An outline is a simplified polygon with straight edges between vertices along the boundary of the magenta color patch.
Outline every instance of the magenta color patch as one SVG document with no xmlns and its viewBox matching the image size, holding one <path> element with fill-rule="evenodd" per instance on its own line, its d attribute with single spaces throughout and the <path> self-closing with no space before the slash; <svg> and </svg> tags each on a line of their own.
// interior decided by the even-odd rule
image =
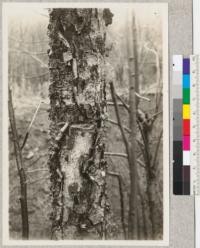
<svg viewBox="0 0 200 248">
<path fill-rule="evenodd" d="M 183 150 L 188 150 L 186 151 L 190 150 L 190 136 L 183 136 Z"/>
</svg>

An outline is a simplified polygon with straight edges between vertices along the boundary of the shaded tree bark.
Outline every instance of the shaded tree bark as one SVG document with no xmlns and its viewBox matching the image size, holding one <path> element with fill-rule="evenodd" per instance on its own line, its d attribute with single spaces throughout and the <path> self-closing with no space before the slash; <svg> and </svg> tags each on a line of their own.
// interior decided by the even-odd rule
<svg viewBox="0 0 200 248">
<path fill-rule="evenodd" d="M 104 158 L 104 152 L 105 148 L 104 139 L 104 121 L 106 114 L 106 85 L 104 71 L 104 67 L 106 28 L 112 21 L 112 15 L 109 9 L 51 9 L 49 12 L 49 21 L 48 32 L 50 49 L 48 50 L 49 60 L 50 79 L 49 94 L 51 107 L 49 111 L 51 144 L 49 150 L 49 166 L 51 175 L 52 213 L 52 239 L 106 239 L 106 222 L 105 217 L 107 209 L 106 192 L 106 162 Z"/>
</svg>

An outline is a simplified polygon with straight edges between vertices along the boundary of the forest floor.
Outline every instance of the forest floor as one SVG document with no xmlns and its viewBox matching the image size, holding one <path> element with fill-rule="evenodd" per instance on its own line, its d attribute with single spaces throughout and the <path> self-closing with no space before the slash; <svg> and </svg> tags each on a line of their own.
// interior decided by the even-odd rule
<svg viewBox="0 0 200 248">
<path fill-rule="evenodd" d="M 27 171 L 28 191 L 28 204 L 30 231 L 30 239 L 50 239 L 51 233 L 51 223 L 50 219 L 51 207 L 49 199 L 50 189 L 48 165 L 47 166 L 49 140 L 48 129 L 49 124 L 48 113 L 48 103 L 43 103 L 40 108 L 32 127 L 29 137 L 23 151 L 23 158 L 25 170 Z M 12 239 L 21 239 L 21 217 L 19 195 L 19 182 L 13 149 L 13 144 L 11 139 L 11 135 L 8 136 L 10 137 L 9 144 L 9 155 L 10 165 L 9 163 L 10 197 L 9 221 L 10 227 L 10 235 Z M 112 177 L 108 176 L 107 184 L 108 182 L 108 196 L 111 208 L 111 214 L 109 218 L 108 237 L 110 239 L 124 239 L 122 229 L 120 212 L 121 210 L 120 206 L 119 187 L 116 177 Z M 22 143 L 25 133 L 40 100 L 40 98 L 31 96 L 33 97 L 13 98 L 18 132 L 19 133 L 20 143 Z M 122 177 L 123 181 L 124 205 L 125 207 L 124 211 L 127 219 L 128 207 L 129 177 L 129 172 L 128 165 L 126 158 L 112 157 L 108 157 L 108 170 L 119 173 Z M 125 151 L 120 132 L 117 126 L 107 123 L 107 130 L 108 136 L 107 151 L 123 153 Z M 122 119 L 126 125 L 127 123 L 127 113 L 121 107 L 120 112 Z M 109 107 L 109 118 L 116 120 L 113 107 Z"/>
</svg>

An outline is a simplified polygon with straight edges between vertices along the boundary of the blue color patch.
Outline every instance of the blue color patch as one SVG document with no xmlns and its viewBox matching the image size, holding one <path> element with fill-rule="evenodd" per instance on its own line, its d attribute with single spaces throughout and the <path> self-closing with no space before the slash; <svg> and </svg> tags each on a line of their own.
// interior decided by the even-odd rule
<svg viewBox="0 0 200 248">
<path fill-rule="evenodd" d="M 183 77 L 183 88 L 190 88 L 190 75 L 188 74 L 184 74 Z"/>
</svg>

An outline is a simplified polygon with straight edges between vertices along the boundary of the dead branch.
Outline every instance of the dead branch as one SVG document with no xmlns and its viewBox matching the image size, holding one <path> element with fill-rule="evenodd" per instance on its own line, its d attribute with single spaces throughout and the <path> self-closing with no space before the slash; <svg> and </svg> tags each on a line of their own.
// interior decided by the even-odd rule
<svg viewBox="0 0 200 248">
<path fill-rule="evenodd" d="M 164 111 L 159 111 L 161 112 L 158 112 L 152 115 L 152 116 L 150 117 L 155 119 L 155 117 L 156 117 Z"/>
<path fill-rule="evenodd" d="M 17 167 L 20 180 L 20 188 L 21 194 L 20 199 L 21 207 L 22 227 L 22 238 L 24 239 L 28 239 L 29 237 L 29 226 L 28 215 L 27 196 L 27 191 L 26 176 L 23 165 L 22 155 L 20 147 L 18 134 L 17 131 L 15 118 L 12 100 L 12 94 L 10 88 L 9 89 L 9 101 L 8 105 L 9 109 L 9 114 L 10 124 L 12 132 L 13 137 L 14 149 Z"/>
<path fill-rule="evenodd" d="M 55 139 L 58 143 L 61 139 L 62 139 L 63 135 L 69 126 L 69 124 L 67 121 L 64 126 L 60 129 L 59 133 Z"/>
<path fill-rule="evenodd" d="M 47 169 L 36 169 L 32 170 L 28 170 L 25 172 L 30 173 L 31 173 L 43 171 L 50 171 Z"/>
<path fill-rule="evenodd" d="M 105 120 L 115 125 L 119 126 L 117 122 L 111 119 L 107 119 Z M 123 125 L 124 130 L 128 132 L 129 133 L 130 133 L 130 129 L 127 127 Z"/>
<path fill-rule="evenodd" d="M 27 184 L 30 184 L 28 185 L 33 184 L 39 181 L 43 180 L 50 179 L 49 175 L 48 177 L 41 177 L 31 181 L 27 181 Z"/>
<path fill-rule="evenodd" d="M 27 41 L 21 40 L 9 35 L 8 39 L 9 37 L 9 39 L 14 41 L 18 43 L 29 44 L 39 44 L 43 43 L 47 44 L 49 41 L 48 40 L 38 41 Z"/>
<path fill-rule="evenodd" d="M 17 48 L 19 49 L 9 49 L 9 52 L 22 53 L 26 54 L 28 55 L 36 61 L 42 66 L 40 67 L 47 68 L 48 68 L 48 65 L 46 64 L 39 58 L 38 57 L 27 50 L 23 49 L 24 50 Z"/>
<path fill-rule="evenodd" d="M 46 156 L 46 154 L 42 154 L 44 155 L 41 155 L 35 160 L 28 165 L 28 167 L 30 167 L 39 161 L 42 157 Z"/>
<path fill-rule="evenodd" d="M 129 144 L 125 134 L 124 129 L 121 122 L 121 118 L 120 116 L 118 107 L 117 102 L 116 95 L 114 87 L 113 82 L 110 82 L 110 88 L 113 102 L 114 102 L 115 111 L 117 119 L 117 120 L 121 133 L 125 146 L 127 155 L 129 156 Z"/>
<path fill-rule="evenodd" d="M 148 239 L 149 233 L 150 231 L 148 227 L 147 228 L 147 224 L 148 220 L 147 222 L 145 211 L 146 213 L 145 208 L 145 200 L 141 191 L 141 188 L 139 182 L 138 183 L 138 194 L 140 198 L 142 215 L 143 219 L 142 218 L 143 224 L 144 230 L 143 228 L 145 239 Z"/>
<path fill-rule="evenodd" d="M 31 121 L 26 132 L 22 145 L 21 148 L 21 151 L 25 145 L 29 135 L 31 128 L 36 117 L 39 110 L 40 106 L 42 102 L 41 99 L 38 105 Z"/>
<path fill-rule="evenodd" d="M 62 34 L 61 32 L 58 32 L 58 36 L 63 43 L 67 48 L 70 48 L 69 42 L 67 40 Z"/>
<path fill-rule="evenodd" d="M 155 168 L 157 157 L 160 145 L 161 140 L 163 133 L 163 129 L 162 129 L 158 138 L 158 140 L 155 151 L 154 156 L 152 162 L 152 166 L 150 167 Z"/>
<path fill-rule="evenodd" d="M 28 76 L 23 77 L 23 79 L 31 79 L 45 77 L 43 76 L 49 75 L 49 72 L 46 73 L 38 75 L 34 75 L 30 76 L 26 77 Z"/>
<path fill-rule="evenodd" d="M 135 95 L 140 99 L 150 102 L 152 100 L 146 97 L 144 97 L 139 94 L 135 92 Z"/>
<path fill-rule="evenodd" d="M 114 156 L 119 157 L 128 158 L 127 154 L 121 153 L 105 152 L 104 151 L 104 155 L 107 156 L 113 156 L 116 157 Z"/>
<path fill-rule="evenodd" d="M 145 164 L 139 159 L 135 160 L 144 168 L 145 168 Z"/>
<path fill-rule="evenodd" d="M 107 105 L 110 106 L 114 106 L 114 103 L 111 101 L 107 101 Z M 124 106 L 121 102 L 117 102 L 117 105 L 120 107 L 124 107 Z"/>
<path fill-rule="evenodd" d="M 120 199 L 121 213 L 121 220 L 122 226 L 124 237 L 125 240 L 127 236 L 126 233 L 125 217 L 124 210 L 124 198 L 123 189 L 122 184 L 123 186 L 123 180 L 121 175 L 115 172 L 109 171 L 108 170 L 107 175 L 112 176 L 117 178 L 119 186 Z"/>
<path fill-rule="evenodd" d="M 130 105 L 126 104 L 124 100 L 117 94 L 116 95 L 116 96 L 120 101 L 128 112 L 130 111 L 129 106 Z"/>
<path fill-rule="evenodd" d="M 158 105 L 159 101 L 158 102 L 159 96 L 158 97 L 159 93 L 160 79 L 160 65 L 159 54 L 157 50 L 153 48 L 149 48 L 147 44 L 144 45 L 145 49 L 146 49 L 150 52 L 154 54 L 155 58 L 156 70 L 156 79 L 157 91 L 155 97 L 155 113 L 158 109 Z"/>
</svg>

